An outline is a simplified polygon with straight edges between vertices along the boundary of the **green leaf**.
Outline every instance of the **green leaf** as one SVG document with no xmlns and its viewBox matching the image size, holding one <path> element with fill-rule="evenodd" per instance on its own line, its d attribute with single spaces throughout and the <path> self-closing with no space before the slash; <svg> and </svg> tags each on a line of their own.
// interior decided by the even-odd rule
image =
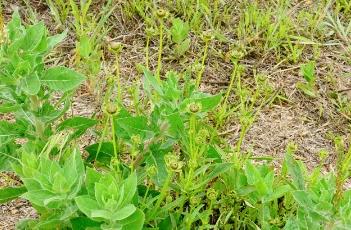
<svg viewBox="0 0 351 230">
<path fill-rule="evenodd" d="M 86 216 L 91 217 L 92 217 L 92 211 L 95 210 L 99 210 L 100 208 L 98 204 L 94 199 L 90 198 L 90 196 L 85 195 L 83 196 L 79 196 L 75 198 L 75 201 L 80 211 L 82 211 Z"/>
<path fill-rule="evenodd" d="M 4 104 L 0 104 L 0 113 L 4 113 L 15 112 L 20 108 L 20 105 L 15 104 L 11 103 L 2 103 Z"/>
<path fill-rule="evenodd" d="M 70 220 L 72 226 L 72 230 L 87 230 L 85 229 L 94 230 L 99 230 L 101 229 L 100 224 L 101 226 L 101 223 L 94 221 L 86 217 L 77 217 Z"/>
<path fill-rule="evenodd" d="M 95 183 L 99 182 L 100 178 L 101 180 L 102 175 L 92 168 L 87 167 L 86 170 L 86 182 L 85 180 L 86 187 L 88 194 L 89 195 L 93 197 L 95 196 Z"/>
<path fill-rule="evenodd" d="M 85 149 L 89 154 L 88 158 L 87 159 L 88 162 L 92 162 L 95 160 L 97 160 L 99 162 L 105 164 L 103 165 L 107 165 L 110 163 L 111 159 L 114 155 L 114 151 L 113 144 L 110 142 L 104 142 L 101 144 L 100 151 L 99 148 L 100 143 L 97 143 L 86 147 Z"/>
<path fill-rule="evenodd" d="M 26 94 L 30 95 L 34 95 L 38 94 L 38 93 L 40 89 L 41 84 L 37 73 L 36 72 L 22 78 L 21 81 L 21 88 Z"/>
<path fill-rule="evenodd" d="M 67 119 L 58 125 L 57 128 L 58 131 L 62 131 L 64 129 L 86 129 L 91 127 L 97 124 L 97 122 L 96 120 L 83 117 L 73 117 L 68 119 Z"/>
<path fill-rule="evenodd" d="M 301 72 L 303 76 L 308 83 L 314 83 L 316 79 L 315 74 L 315 62 L 313 61 L 311 61 L 301 66 Z"/>
<path fill-rule="evenodd" d="M 19 38 L 23 31 L 22 31 L 23 29 L 21 25 L 21 19 L 18 10 L 16 9 L 13 14 L 12 17 L 11 21 L 7 24 L 7 27 L 9 35 L 10 40 L 13 41 L 17 38 Z"/>
<path fill-rule="evenodd" d="M 182 56 L 189 50 L 191 43 L 191 39 L 187 39 L 178 44 L 176 44 L 175 48 L 175 52 L 177 56 Z"/>
<path fill-rule="evenodd" d="M 137 209 L 136 208 L 133 204 L 128 204 L 111 215 L 111 220 L 115 221 L 119 221 L 127 218 L 133 214 Z"/>
<path fill-rule="evenodd" d="M 83 35 L 80 39 L 79 42 L 78 49 L 80 56 L 84 58 L 88 58 L 92 51 L 91 43 L 90 39 L 91 40 L 87 35 Z"/>
<path fill-rule="evenodd" d="M 117 123 L 117 127 L 121 127 L 128 135 L 128 137 L 130 137 L 134 135 L 139 135 L 145 138 L 145 137 L 150 138 L 154 136 L 154 133 L 150 127 L 149 128 L 147 117 L 141 116 L 138 116 L 134 117 L 128 117 L 114 120 L 116 125 Z M 117 134 L 119 137 L 121 133 L 118 132 Z"/>
<path fill-rule="evenodd" d="M 145 217 L 144 213 L 141 210 L 137 209 L 134 213 L 134 214 L 123 220 L 119 222 L 123 227 L 122 226 L 122 230 L 140 230 L 143 228 Z"/>
<path fill-rule="evenodd" d="M 285 156 L 285 163 L 287 167 L 288 171 L 288 172 L 292 178 L 294 186 L 298 189 L 300 190 L 304 190 L 305 187 L 304 178 L 302 171 L 298 162 L 294 159 L 293 158 L 290 153 L 286 153 Z"/>
<path fill-rule="evenodd" d="M 48 38 L 48 45 L 49 49 L 50 49 L 54 48 L 57 44 L 63 41 L 67 35 L 68 31 L 68 29 L 65 30 L 65 31 L 60 34 L 55 35 Z"/>
<path fill-rule="evenodd" d="M 75 131 L 71 134 L 70 138 L 72 139 L 77 138 L 84 134 L 86 131 L 86 130 L 95 125 L 98 123 L 96 120 L 91 119 L 83 117 L 74 117 L 63 121 L 63 122 L 58 125 L 57 130 L 60 131 L 64 130 L 65 129 L 72 129 Z"/>
<path fill-rule="evenodd" d="M 123 181 L 124 190 L 124 194 L 123 202 L 121 203 L 121 207 L 122 206 L 126 205 L 131 202 L 134 196 L 136 191 L 137 191 L 137 177 L 136 173 L 132 173 L 128 178 Z"/>
<path fill-rule="evenodd" d="M 179 44 L 180 43 L 186 39 L 188 35 L 190 27 L 189 27 L 188 23 L 184 23 L 181 19 L 177 18 L 172 21 L 172 26 L 170 30 L 171 32 L 172 37 L 172 41 Z"/>
<path fill-rule="evenodd" d="M 19 187 L 9 187 L 0 189 L 0 204 L 2 204 L 17 198 L 26 192 L 28 190 L 23 186 Z"/>
<path fill-rule="evenodd" d="M 46 32 L 46 30 L 45 26 L 43 22 L 38 22 L 40 23 L 30 26 L 26 31 L 26 33 L 23 39 L 21 46 L 24 50 L 32 50 L 38 47 L 42 39 Z"/>
<path fill-rule="evenodd" d="M 50 89 L 58 91 L 65 92 L 72 90 L 76 88 L 85 80 L 84 76 L 72 70 L 65 67 L 59 66 L 61 67 L 53 67 L 47 70 L 41 80 L 42 82 L 43 83 L 47 85 Z"/>
</svg>

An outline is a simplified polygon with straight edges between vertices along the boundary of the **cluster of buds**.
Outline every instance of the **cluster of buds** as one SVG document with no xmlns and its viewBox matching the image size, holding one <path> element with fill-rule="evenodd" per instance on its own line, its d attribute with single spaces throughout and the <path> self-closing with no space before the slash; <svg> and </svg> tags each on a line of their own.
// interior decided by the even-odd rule
<svg viewBox="0 0 351 230">
<path fill-rule="evenodd" d="M 183 163 L 179 158 L 180 157 L 174 154 L 175 153 L 169 152 L 165 157 L 165 159 L 166 165 L 169 171 L 177 172 L 181 172 L 182 169 L 184 165 L 184 161 Z"/>
<path fill-rule="evenodd" d="M 208 129 L 200 129 L 195 138 L 195 143 L 199 145 L 204 144 L 207 142 L 210 136 L 208 131 L 206 130 Z"/>
<path fill-rule="evenodd" d="M 214 188 L 209 188 L 207 191 L 206 196 L 209 200 L 213 201 L 217 199 L 218 193 Z"/>
</svg>

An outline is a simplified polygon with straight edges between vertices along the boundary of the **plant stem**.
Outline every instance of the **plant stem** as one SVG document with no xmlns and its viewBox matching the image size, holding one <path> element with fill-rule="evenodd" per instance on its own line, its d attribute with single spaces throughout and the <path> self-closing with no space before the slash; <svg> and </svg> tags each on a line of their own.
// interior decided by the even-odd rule
<svg viewBox="0 0 351 230">
<path fill-rule="evenodd" d="M 158 58 L 158 63 L 157 68 L 156 75 L 158 82 L 161 82 L 160 75 L 160 73 L 162 65 L 162 57 L 163 41 L 163 22 L 164 21 L 160 20 L 159 33 L 160 31 L 159 41 L 160 39 L 159 43 Z"/>
<path fill-rule="evenodd" d="M 205 63 L 207 56 L 209 44 L 209 41 L 206 40 L 205 42 L 205 46 L 203 55 L 201 64 L 201 68 L 199 72 L 198 73 L 196 83 L 196 84 L 197 89 L 200 85 L 202 79 L 203 73 L 205 69 Z"/>
<path fill-rule="evenodd" d="M 145 50 L 145 64 L 147 69 L 149 70 L 149 48 L 150 40 L 150 36 L 147 35 L 146 45 Z"/>
<path fill-rule="evenodd" d="M 122 86 L 120 76 L 120 72 L 119 57 L 120 53 L 119 52 L 115 54 L 116 56 L 115 64 L 116 70 L 117 86 L 117 99 L 118 103 L 122 104 Z"/>
</svg>

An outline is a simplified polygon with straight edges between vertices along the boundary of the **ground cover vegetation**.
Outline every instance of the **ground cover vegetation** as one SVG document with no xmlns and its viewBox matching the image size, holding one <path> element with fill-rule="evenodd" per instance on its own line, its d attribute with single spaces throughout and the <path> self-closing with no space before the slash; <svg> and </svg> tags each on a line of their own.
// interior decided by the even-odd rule
<svg viewBox="0 0 351 230">
<path fill-rule="evenodd" d="M 351 71 L 351 2 L 344 0 L 304 1 L 283 0 L 271 1 L 179 0 L 157 1 L 137 0 L 125 1 L 59 0 L 23 1 L 0 1 L 0 200 L 2 215 L 1 226 L 7 229 L 102 229 L 106 230 L 167 229 L 351 229 L 351 191 L 350 184 L 351 150 L 349 135 L 349 124 L 351 117 L 350 75 Z M 18 200 L 25 200 L 27 206 L 34 210 L 34 215 L 23 215 L 10 223 L 12 212 L 5 211 Z"/>
</svg>

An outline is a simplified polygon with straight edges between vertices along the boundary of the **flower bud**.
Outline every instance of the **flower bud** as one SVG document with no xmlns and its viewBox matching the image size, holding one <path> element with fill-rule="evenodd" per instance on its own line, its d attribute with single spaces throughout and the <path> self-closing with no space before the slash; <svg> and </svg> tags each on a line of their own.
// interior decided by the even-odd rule
<svg viewBox="0 0 351 230">
<path fill-rule="evenodd" d="M 108 103 L 105 108 L 105 111 L 110 115 L 114 115 L 118 113 L 118 108 L 116 104 L 112 103 Z"/>
<path fill-rule="evenodd" d="M 209 188 L 207 191 L 206 195 L 209 200 L 213 201 L 217 199 L 218 194 L 216 190 L 212 188 Z"/>
<path fill-rule="evenodd" d="M 188 109 L 190 113 L 198 113 L 201 109 L 201 104 L 197 103 L 193 102 L 195 103 L 192 103 L 188 105 Z"/>
<path fill-rule="evenodd" d="M 162 9 L 158 9 L 156 12 L 156 16 L 160 19 L 163 19 L 167 17 L 168 16 L 168 12 L 166 10 Z"/>
</svg>

